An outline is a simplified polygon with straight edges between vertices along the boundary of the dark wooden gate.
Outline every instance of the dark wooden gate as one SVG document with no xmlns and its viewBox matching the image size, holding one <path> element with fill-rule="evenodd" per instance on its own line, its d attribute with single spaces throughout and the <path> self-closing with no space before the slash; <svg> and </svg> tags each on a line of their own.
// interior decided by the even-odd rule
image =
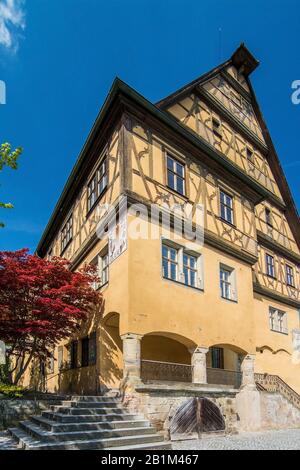
<svg viewBox="0 0 300 470">
<path fill-rule="evenodd" d="M 181 405 L 176 412 L 170 424 L 170 436 L 186 434 L 192 434 L 197 433 L 199 437 L 201 433 L 221 431 L 225 430 L 225 422 L 220 410 L 213 402 L 205 398 L 192 398 Z"/>
</svg>

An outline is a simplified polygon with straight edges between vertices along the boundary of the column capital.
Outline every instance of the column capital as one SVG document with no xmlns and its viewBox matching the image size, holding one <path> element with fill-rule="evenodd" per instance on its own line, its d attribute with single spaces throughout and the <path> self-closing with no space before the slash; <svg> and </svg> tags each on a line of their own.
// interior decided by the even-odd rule
<svg viewBox="0 0 300 470">
<path fill-rule="evenodd" d="M 198 346 L 194 348 L 189 348 L 189 352 L 193 355 L 194 354 L 207 354 L 209 352 L 209 348 L 202 346 Z"/>
<path fill-rule="evenodd" d="M 120 335 L 120 336 L 122 340 L 131 339 L 141 340 L 142 339 L 144 335 L 132 333 L 126 333 L 122 335 Z"/>
</svg>

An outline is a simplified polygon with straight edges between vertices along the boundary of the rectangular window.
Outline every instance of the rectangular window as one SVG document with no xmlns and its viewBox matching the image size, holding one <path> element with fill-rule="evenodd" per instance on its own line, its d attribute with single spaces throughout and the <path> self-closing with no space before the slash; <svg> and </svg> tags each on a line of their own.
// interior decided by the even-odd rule
<svg viewBox="0 0 300 470">
<path fill-rule="evenodd" d="M 71 215 L 64 226 L 61 232 L 61 253 L 63 253 L 63 252 L 71 241 L 73 236 L 73 216 Z"/>
<path fill-rule="evenodd" d="M 162 267 L 163 277 L 167 279 L 179 282 L 187 286 L 201 289 L 203 288 L 201 256 L 187 250 L 183 247 L 178 245 L 172 246 L 171 242 L 165 241 L 162 245 Z"/>
<path fill-rule="evenodd" d="M 234 221 L 233 216 L 233 197 L 223 191 L 220 191 L 220 217 L 225 221 L 231 224 L 233 224 Z"/>
<path fill-rule="evenodd" d="M 162 256 L 163 274 L 164 278 L 169 279 L 176 281 L 178 278 L 178 251 L 177 249 L 164 244 L 163 243 L 162 250 Z"/>
<path fill-rule="evenodd" d="M 197 287 L 197 259 L 196 257 L 186 253 L 183 253 L 183 263 L 184 283 L 189 286 L 196 287 Z"/>
<path fill-rule="evenodd" d="M 220 280 L 221 296 L 226 299 L 231 299 L 231 282 L 230 278 L 232 273 L 224 268 L 220 268 Z"/>
<path fill-rule="evenodd" d="M 55 364 L 54 357 L 54 349 L 53 351 L 50 358 L 47 359 L 47 373 L 49 374 L 53 374 L 54 372 L 54 362 Z"/>
<path fill-rule="evenodd" d="M 90 365 L 95 365 L 96 361 L 96 332 L 94 332 L 88 337 L 82 339 L 81 363 L 81 367 L 86 367 Z"/>
<path fill-rule="evenodd" d="M 63 346 L 58 346 L 58 368 L 60 371 L 63 367 Z"/>
<path fill-rule="evenodd" d="M 287 319 L 287 313 L 274 308 L 270 307 L 269 312 L 269 317 L 270 329 L 275 332 L 286 334 L 288 334 Z"/>
<path fill-rule="evenodd" d="M 186 194 L 185 193 L 185 170 L 184 165 L 180 163 L 169 155 L 167 155 L 167 186 L 182 195 Z"/>
<path fill-rule="evenodd" d="M 89 338 L 89 365 L 95 365 L 96 363 L 97 352 L 96 343 L 96 332 L 92 332 Z"/>
<path fill-rule="evenodd" d="M 294 271 L 292 266 L 286 265 L 286 281 L 287 285 L 291 287 L 295 287 L 294 275 Z"/>
<path fill-rule="evenodd" d="M 275 266 L 274 257 L 268 254 L 266 254 L 266 274 L 271 277 L 275 278 Z"/>
<path fill-rule="evenodd" d="M 88 185 L 88 211 L 93 207 L 95 203 L 97 198 L 96 183 L 96 174 L 92 179 Z"/>
<path fill-rule="evenodd" d="M 89 339 L 90 338 L 86 337 L 82 339 L 81 344 L 82 349 L 81 352 L 81 366 L 84 367 L 85 367 L 89 365 Z"/>
<path fill-rule="evenodd" d="M 70 347 L 70 368 L 73 369 L 77 368 L 78 366 L 78 341 L 72 341 Z"/>
<path fill-rule="evenodd" d="M 88 212 L 93 208 L 98 199 L 106 188 L 107 186 L 107 159 L 105 158 L 96 171 L 93 176 L 88 185 L 87 194 L 87 208 Z"/>
<path fill-rule="evenodd" d="M 223 348 L 212 347 L 211 350 L 211 356 L 212 364 L 212 368 L 219 369 L 224 369 L 224 352 Z"/>
<path fill-rule="evenodd" d="M 217 118 L 213 117 L 212 120 L 212 126 L 213 132 L 217 137 L 222 138 L 222 128 L 221 123 Z"/>
<path fill-rule="evenodd" d="M 271 227 L 273 226 L 272 221 L 272 214 L 270 209 L 266 208 L 265 209 L 265 220 L 267 225 Z"/>
<path fill-rule="evenodd" d="M 93 288 L 96 290 L 108 283 L 109 277 L 109 262 L 108 249 L 106 246 L 106 249 L 92 261 L 92 264 L 96 266 L 97 270 L 97 274 L 100 279 L 100 280 L 99 284 L 98 282 L 93 285 Z"/>
</svg>

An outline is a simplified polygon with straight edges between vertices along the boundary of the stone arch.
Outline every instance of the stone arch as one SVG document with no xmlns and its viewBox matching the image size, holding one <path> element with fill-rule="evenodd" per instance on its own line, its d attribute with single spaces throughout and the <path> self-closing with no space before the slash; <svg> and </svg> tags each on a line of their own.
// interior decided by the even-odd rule
<svg viewBox="0 0 300 470">
<path fill-rule="evenodd" d="M 201 433 L 224 431 L 225 429 L 225 421 L 220 409 L 213 401 L 203 397 L 195 397 L 187 400 L 178 407 L 173 416 L 170 423 L 170 435 L 172 439 L 181 438 L 194 435 L 200 437 Z"/>
<path fill-rule="evenodd" d="M 242 371 L 244 359 L 248 356 L 247 351 L 239 346 L 234 344 L 224 343 L 218 343 L 212 345 L 209 349 L 206 359 L 207 369 L 207 382 L 212 385 L 215 384 L 219 384 L 228 385 L 238 389 L 241 385 L 242 381 Z"/>
<path fill-rule="evenodd" d="M 214 343 L 216 344 L 212 344 L 211 347 L 220 347 L 226 348 L 233 351 L 234 352 L 243 356 L 245 356 L 250 353 L 250 352 L 246 350 L 240 346 L 235 344 L 227 343 Z"/>
<path fill-rule="evenodd" d="M 120 314 L 117 312 L 111 311 L 113 312 L 108 312 L 103 318 L 103 325 L 108 326 L 113 326 L 119 328 L 120 318 Z"/>
<path fill-rule="evenodd" d="M 197 345 L 193 340 L 177 333 L 172 332 L 160 331 L 152 331 L 154 332 L 149 332 L 144 335 L 144 337 L 155 336 L 159 336 L 171 339 L 172 340 L 176 341 L 184 345 L 186 348 L 190 349 L 194 349 L 198 346 Z"/>
<path fill-rule="evenodd" d="M 100 367 L 101 374 L 100 381 L 101 379 L 100 388 L 103 393 L 108 389 L 113 388 L 118 388 L 120 380 L 122 379 L 123 373 L 122 340 L 121 340 L 119 327 L 120 321 L 120 314 L 117 312 L 108 312 L 102 319 L 101 323 L 99 351 Z"/>
<path fill-rule="evenodd" d="M 196 349 L 196 344 L 190 339 L 180 335 L 169 332 L 159 332 L 151 332 L 143 336 L 141 343 L 141 349 L 142 379 L 146 381 L 157 380 L 169 381 L 192 382 L 191 372 L 191 350 Z"/>
</svg>

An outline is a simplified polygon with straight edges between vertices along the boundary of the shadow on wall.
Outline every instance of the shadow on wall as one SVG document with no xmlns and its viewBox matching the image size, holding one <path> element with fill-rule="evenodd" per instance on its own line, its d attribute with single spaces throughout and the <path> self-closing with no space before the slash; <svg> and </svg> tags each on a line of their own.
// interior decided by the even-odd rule
<svg viewBox="0 0 300 470">
<path fill-rule="evenodd" d="M 96 330 L 97 336 L 97 343 L 96 364 L 71 370 L 65 370 L 59 377 L 59 392 L 64 393 L 89 394 L 96 394 L 104 392 L 110 388 L 117 388 L 122 377 L 122 342 L 119 333 L 119 315 L 116 313 L 97 319 L 97 324 L 94 318 L 85 324 L 80 333 L 80 337 L 86 336 L 92 331 Z M 79 347 L 79 356 L 81 350 Z"/>
</svg>

